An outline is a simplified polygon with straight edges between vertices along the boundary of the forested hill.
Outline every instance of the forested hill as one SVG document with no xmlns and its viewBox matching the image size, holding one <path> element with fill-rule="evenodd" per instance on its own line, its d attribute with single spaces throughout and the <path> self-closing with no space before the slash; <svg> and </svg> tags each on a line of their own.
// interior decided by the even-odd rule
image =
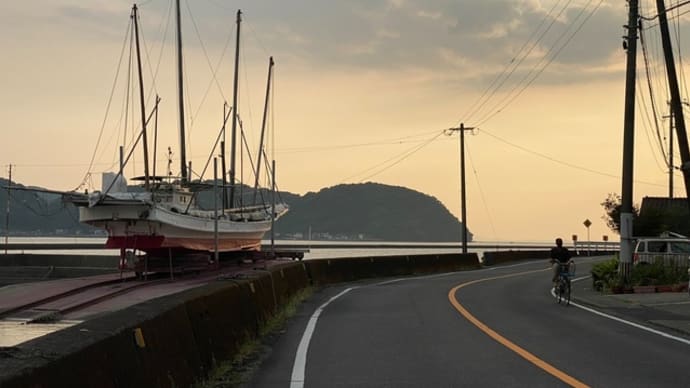
<svg viewBox="0 0 690 388">
<path fill-rule="evenodd" d="M 280 193 L 280 198 L 290 206 L 290 211 L 276 222 L 276 238 L 281 239 L 308 239 L 310 230 L 312 239 L 319 240 L 415 241 L 420 242 L 434 242 L 457 241 L 461 240 L 461 224 L 436 198 L 410 189 L 373 183 L 340 185 L 324 189 L 316 193 L 308 193 L 302 196 L 286 192 Z M 28 191 L 12 190 L 10 200 L 10 232 L 14 235 L 92 235 L 97 229 L 78 223 L 78 213 L 72 204 L 64 204 L 59 195 Z M 5 235 L 6 206 L 7 202 L 7 180 L 0 178 L 0 234 Z M 208 208 L 212 201 L 206 192 L 199 200 Z M 22 186 L 13 181 L 13 186 Z M 471 241 L 471 232 L 468 237 Z"/>
<path fill-rule="evenodd" d="M 461 237 L 461 223 L 436 198 L 407 188 L 373 183 L 345 184 L 323 189 L 317 193 L 310 193 L 287 201 L 290 205 L 290 211 L 276 223 L 276 232 L 283 234 L 300 234 L 306 239 L 311 228 L 312 238 L 324 238 L 323 233 L 329 234 L 331 238 L 345 237 L 349 239 L 357 239 L 391 241 L 413 241 L 428 242 L 459 241 Z M 470 232 L 467 239 L 471 240 Z"/>
<path fill-rule="evenodd" d="M 28 234 L 43 235 L 66 234 L 93 234 L 94 228 L 79 223 L 77 209 L 72 205 L 68 206 L 62 203 L 61 195 L 44 193 L 35 191 L 11 190 L 9 203 L 10 215 L 10 232 L 14 235 L 23 235 Z M 7 193 L 8 180 L 0 178 L 0 230 L 4 236 L 6 232 Z M 11 186 L 23 188 L 24 186 L 14 181 Z"/>
</svg>

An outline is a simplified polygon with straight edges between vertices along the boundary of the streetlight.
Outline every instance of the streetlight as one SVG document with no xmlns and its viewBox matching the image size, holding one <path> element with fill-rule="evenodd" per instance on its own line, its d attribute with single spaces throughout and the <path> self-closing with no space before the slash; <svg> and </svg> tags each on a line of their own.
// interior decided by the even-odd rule
<svg viewBox="0 0 690 388">
<path fill-rule="evenodd" d="M 465 169 L 464 144 L 464 132 L 467 130 L 473 130 L 475 127 L 465 127 L 463 122 L 458 128 L 448 128 L 449 131 L 460 131 L 460 159 L 461 181 L 461 212 L 462 234 L 462 252 L 463 254 L 467 253 L 467 234 L 466 211 Z"/>
</svg>

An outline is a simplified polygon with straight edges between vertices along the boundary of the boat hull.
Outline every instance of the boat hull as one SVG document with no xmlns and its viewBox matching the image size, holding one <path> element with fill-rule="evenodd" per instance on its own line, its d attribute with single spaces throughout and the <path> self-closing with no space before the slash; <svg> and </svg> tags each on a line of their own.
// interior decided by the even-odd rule
<svg viewBox="0 0 690 388">
<path fill-rule="evenodd" d="M 216 248 L 216 227 L 214 219 L 193 216 L 182 214 L 149 204 L 133 204 L 127 205 L 80 207 L 80 221 L 106 230 L 108 234 L 106 248 L 139 250 L 152 254 L 175 252 L 214 252 Z M 246 219 L 238 221 L 219 219 L 217 223 L 217 244 L 219 252 L 229 252 L 245 250 L 260 250 L 261 240 L 271 226 L 271 220 L 250 221 Z"/>
</svg>

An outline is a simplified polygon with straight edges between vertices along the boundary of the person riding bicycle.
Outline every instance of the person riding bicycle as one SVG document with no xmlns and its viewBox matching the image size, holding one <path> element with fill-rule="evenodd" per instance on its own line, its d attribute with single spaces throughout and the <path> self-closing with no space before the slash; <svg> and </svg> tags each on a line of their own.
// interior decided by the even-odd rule
<svg viewBox="0 0 690 388">
<path fill-rule="evenodd" d="M 555 287 L 558 280 L 559 273 L 561 269 L 561 265 L 567 265 L 566 269 L 569 267 L 571 260 L 571 254 L 569 250 L 563 246 L 563 242 L 561 238 L 557 238 L 555 241 L 557 245 L 551 249 L 550 256 L 550 262 L 552 265 L 552 281 Z"/>
</svg>

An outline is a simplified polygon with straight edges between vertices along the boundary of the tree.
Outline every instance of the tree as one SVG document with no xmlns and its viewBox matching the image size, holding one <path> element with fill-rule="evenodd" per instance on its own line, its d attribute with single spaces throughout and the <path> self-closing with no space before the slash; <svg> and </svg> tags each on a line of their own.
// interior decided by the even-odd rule
<svg viewBox="0 0 690 388">
<path fill-rule="evenodd" d="M 687 219 L 687 214 L 683 213 L 678 213 L 671 210 L 663 211 L 659 209 L 651 208 L 647 209 L 644 214 L 641 214 L 639 206 L 633 205 L 633 236 L 657 236 L 664 232 L 673 231 L 687 234 L 690 230 L 690 226 Z M 602 218 L 606 221 L 608 228 L 620 235 L 621 195 L 610 193 L 606 199 L 601 204 L 604 208 L 606 215 Z"/>
<path fill-rule="evenodd" d="M 615 233 L 620 234 L 620 221 L 622 198 L 620 195 L 613 193 L 609 193 L 608 196 L 601 204 L 604 208 L 606 215 L 602 217 L 606 222 L 607 226 Z M 637 207 L 633 205 L 633 219 L 635 220 L 639 215 L 639 211 Z"/>
</svg>

